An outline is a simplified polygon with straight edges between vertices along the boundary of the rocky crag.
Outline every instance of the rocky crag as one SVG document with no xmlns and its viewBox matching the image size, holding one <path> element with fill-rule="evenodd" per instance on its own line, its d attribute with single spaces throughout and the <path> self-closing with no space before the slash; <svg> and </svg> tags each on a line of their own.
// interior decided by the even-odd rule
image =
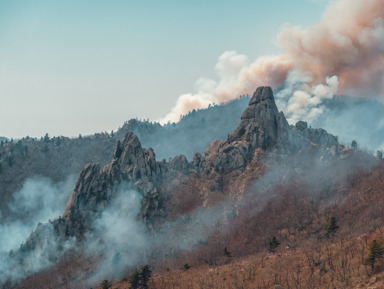
<svg viewBox="0 0 384 289">
<path fill-rule="evenodd" d="M 273 93 L 270 87 L 259 87 L 254 94 L 242 116 L 239 126 L 230 134 L 226 140 L 213 142 L 206 150 L 204 156 L 198 153 L 193 156 L 193 161 L 189 163 L 184 155 L 175 156 L 171 161 L 156 161 L 155 152 L 151 149 L 142 148 L 140 141 L 135 134 L 128 132 L 122 142 L 117 141 L 113 161 L 101 170 L 99 164 L 89 164 L 81 171 L 60 223 L 65 224 L 64 235 L 81 237 L 84 232 L 90 229 L 90 223 L 107 205 L 114 193 L 115 188 L 123 182 L 127 182 L 143 195 L 142 212 L 141 216 L 148 225 L 155 223 L 156 218 L 164 218 L 167 214 L 165 203 L 179 184 L 192 178 L 211 178 L 218 173 L 227 174 L 236 171 L 241 172 L 254 158 L 257 150 L 285 155 L 299 154 L 311 148 L 315 150 L 323 156 L 333 156 L 339 153 L 342 148 L 335 136 L 328 134 L 325 130 L 308 128 L 306 123 L 301 121 L 294 126 L 290 126 L 282 112 L 279 112 L 275 103 Z"/>
<path fill-rule="evenodd" d="M 69 176 L 76 176 L 87 163 L 99 163 L 101 167 L 111 162 L 116 141 L 123 139 L 127 132 L 133 132 L 138 136 L 143 147 L 151 147 L 155 150 L 158 161 L 164 158 L 168 160 L 179 154 L 184 154 L 190 161 L 195 152 L 203 153 L 206 148 L 214 139 L 222 139 L 236 128 L 240 115 L 247 105 L 249 97 L 245 96 L 225 104 L 211 106 L 209 108 L 191 112 L 181 118 L 180 122 L 162 125 L 158 123 L 147 120 L 132 119 L 126 122 L 116 131 L 96 133 L 92 135 L 70 138 L 62 136 L 51 136 L 47 134 L 39 139 L 28 136 L 18 140 L 8 139 L 0 139 L 0 210 L 7 221 L 18 219 L 9 209 L 8 205 L 12 200 L 14 195 L 19 191 L 29 179 L 38 176 L 50 179 L 53 183 L 58 184 L 67 180 Z M 222 118 L 222 114 L 228 117 Z"/>
<path fill-rule="evenodd" d="M 275 103 L 273 93 L 270 87 L 258 87 L 242 115 L 239 126 L 223 140 L 214 142 L 205 150 L 205 154 L 195 153 L 190 163 L 184 155 L 177 155 L 168 162 L 164 159 L 157 162 L 154 150 L 143 148 L 137 136 L 131 132 L 126 133 L 124 140 L 116 142 L 112 162 L 101 168 L 99 164 L 88 164 L 81 170 L 62 217 L 52 221 L 55 241 L 60 240 L 83 240 L 87 232 L 92 231 L 92 222 L 98 218 L 116 194 L 118 187 L 122 184 L 139 192 L 142 196 L 142 206 L 139 218 L 145 223 L 149 231 L 161 230 L 161 224 L 171 216 L 182 213 L 182 209 L 177 210 L 173 205 L 174 196 L 181 192 L 185 192 L 182 198 L 198 201 L 186 203 L 185 211 L 191 210 L 192 204 L 196 206 L 206 206 L 219 191 L 228 196 L 235 193 L 262 174 L 262 170 L 254 171 L 263 166 L 268 158 L 274 160 L 292 158 L 292 156 L 305 159 L 310 154 L 325 161 L 342 155 L 344 147 L 339 144 L 337 138 L 322 129 L 310 129 L 305 122 L 300 121 L 294 126 L 290 126 L 282 112 L 279 112 Z M 20 251 L 24 253 L 41 247 L 40 243 L 46 242 L 46 226 L 41 225 L 22 246 Z M 243 180 L 241 184 L 231 181 L 235 179 Z"/>
</svg>

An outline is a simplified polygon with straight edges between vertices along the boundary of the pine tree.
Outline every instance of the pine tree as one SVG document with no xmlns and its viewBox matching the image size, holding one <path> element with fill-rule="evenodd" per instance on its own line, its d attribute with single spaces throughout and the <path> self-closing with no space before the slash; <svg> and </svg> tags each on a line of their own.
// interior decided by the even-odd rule
<svg viewBox="0 0 384 289">
<path fill-rule="evenodd" d="M 139 270 L 135 269 L 135 270 L 129 278 L 128 282 L 130 283 L 130 289 L 135 289 L 139 288 L 140 280 L 140 274 Z"/>
<path fill-rule="evenodd" d="M 99 287 L 99 289 L 108 289 L 112 287 L 112 283 L 107 280 L 103 280 L 100 284 Z"/>
<path fill-rule="evenodd" d="M 367 258 L 366 257 L 363 263 L 365 265 L 370 265 L 373 271 L 375 263 L 379 260 L 378 259 L 382 258 L 384 254 L 384 247 L 382 247 L 382 243 L 377 241 L 378 240 L 372 240 L 374 241 L 370 244 L 369 249 L 370 252 Z"/>
<path fill-rule="evenodd" d="M 143 289 L 147 289 L 148 287 L 148 282 L 151 276 L 152 272 L 150 269 L 149 265 L 144 265 L 146 266 L 141 267 L 141 270 L 135 269 L 135 271 L 130 276 L 128 281 L 130 284 L 130 289 L 136 289 L 140 288 Z"/>
<path fill-rule="evenodd" d="M 141 267 L 140 278 L 141 283 L 141 287 L 144 289 L 147 289 L 148 287 L 148 285 L 147 284 L 151 276 L 152 271 L 150 269 L 149 265 L 144 265 L 146 266 Z"/>
<path fill-rule="evenodd" d="M 274 235 L 271 241 L 270 241 L 268 245 L 269 245 L 269 251 L 273 253 L 274 253 L 276 248 L 280 245 L 280 243 L 276 238 Z"/>
<path fill-rule="evenodd" d="M 337 226 L 337 221 L 335 217 L 331 216 L 329 220 L 327 225 L 325 225 L 323 229 L 325 233 L 325 234 L 328 238 L 330 235 L 334 235 L 339 228 L 338 224 Z"/>
<path fill-rule="evenodd" d="M 227 247 L 225 247 L 224 250 L 224 255 L 228 257 L 231 257 L 231 253 L 233 253 L 229 251 Z"/>
</svg>

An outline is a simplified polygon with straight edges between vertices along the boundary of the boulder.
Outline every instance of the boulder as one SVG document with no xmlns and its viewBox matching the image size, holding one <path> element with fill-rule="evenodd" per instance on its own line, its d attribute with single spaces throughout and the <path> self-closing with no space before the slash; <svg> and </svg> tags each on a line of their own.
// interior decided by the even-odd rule
<svg viewBox="0 0 384 289">
<path fill-rule="evenodd" d="M 295 126 L 297 130 L 298 129 L 300 131 L 302 131 L 306 129 L 307 127 L 307 122 L 302 121 L 298 121 Z"/>
</svg>

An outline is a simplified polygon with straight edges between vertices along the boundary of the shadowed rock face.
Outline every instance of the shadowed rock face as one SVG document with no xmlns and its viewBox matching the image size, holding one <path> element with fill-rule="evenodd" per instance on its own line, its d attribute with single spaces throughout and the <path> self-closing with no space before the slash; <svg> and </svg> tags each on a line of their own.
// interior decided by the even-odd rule
<svg viewBox="0 0 384 289">
<path fill-rule="evenodd" d="M 282 112 L 279 112 L 275 103 L 273 93 L 271 87 L 259 87 L 254 94 L 247 107 L 241 117 L 241 122 L 237 129 L 230 135 L 229 140 L 237 140 L 235 139 L 245 140 L 251 144 L 254 149 L 259 148 L 265 150 L 279 148 L 283 149 L 287 143 L 288 130 L 289 125 Z"/>
<path fill-rule="evenodd" d="M 275 103 L 273 93 L 271 87 L 259 87 L 254 94 L 250 101 L 248 106 L 243 113 L 241 117 L 241 122 L 235 131 L 229 135 L 227 140 L 223 141 L 216 141 L 205 151 L 207 162 L 216 168 L 221 167 L 226 171 L 230 171 L 234 169 L 243 169 L 253 156 L 254 151 L 258 148 L 266 151 L 278 149 L 281 150 L 289 150 L 288 137 L 290 128 L 282 112 L 279 112 Z"/>
<path fill-rule="evenodd" d="M 156 212 L 158 205 L 157 200 L 158 196 L 157 185 L 162 176 L 168 169 L 164 164 L 156 162 L 154 153 L 152 149 L 143 149 L 140 142 L 135 134 L 128 132 L 122 143 L 119 140 L 116 145 L 113 161 L 101 170 L 99 164 L 88 164 L 79 174 L 78 179 L 68 201 L 63 217 L 67 224 L 68 229 L 66 231 L 68 235 L 74 235 L 80 237 L 88 228 L 95 216 L 104 209 L 115 192 L 117 186 L 123 182 L 131 183 L 133 188 L 142 193 L 144 199 L 142 217 L 150 217 L 148 212 Z"/>
<path fill-rule="evenodd" d="M 168 163 L 165 161 L 157 162 L 154 151 L 150 148 L 144 149 L 136 135 L 128 132 L 122 142 L 118 141 L 115 148 L 114 159 L 100 171 L 99 164 L 89 164 L 80 172 L 77 182 L 68 202 L 63 218 L 66 223 L 66 234 L 80 236 L 87 230 L 95 216 L 104 209 L 115 192 L 116 187 L 123 182 L 129 183 L 132 188 L 140 192 L 143 196 L 142 211 L 141 217 L 148 221 L 157 216 L 165 215 L 162 205 L 177 184 L 189 178 L 206 176 L 213 171 L 224 173 L 228 173 L 236 170 L 242 172 L 254 157 L 257 149 L 269 152 L 277 152 L 281 154 L 296 153 L 313 146 L 318 150 L 328 150 L 334 146 L 333 153 L 337 152 L 339 146 L 337 138 L 320 129 L 308 129 L 306 122 L 299 122 L 295 127 L 289 125 L 282 112 L 278 111 L 274 99 L 273 93 L 270 87 L 259 87 L 256 91 L 242 115 L 240 125 L 223 141 L 215 141 L 205 150 L 205 157 L 196 152 L 191 163 L 182 155 L 177 156 Z"/>
</svg>

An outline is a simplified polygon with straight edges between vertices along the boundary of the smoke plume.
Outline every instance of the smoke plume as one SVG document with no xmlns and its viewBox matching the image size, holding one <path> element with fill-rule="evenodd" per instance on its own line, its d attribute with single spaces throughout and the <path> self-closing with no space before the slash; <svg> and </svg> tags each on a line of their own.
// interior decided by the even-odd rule
<svg viewBox="0 0 384 289">
<path fill-rule="evenodd" d="M 187 216 L 182 216 L 173 221 L 163 223 L 161 231 L 149 233 L 145 224 L 137 218 L 140 214 L 142 197 L 141 194 L 132 189 L 128 183 L 124 183 L 120 185 L 111 201 L 98 219 L 95 220 L 92 225 L 92 231 L 87 234 L 85 244 L 84 242 L 85 253 L 91 256 L 95 254 L 101 256 L 101 260 L 93 274 L 88 278 L 87 282 L 90 286 L 104 279 L 115 279 L 122 278 L 129 270 L 143 265 L 152 257 L 159 253 L 158 251 L 167 252 L 170 254 L 175 254 L 189 250 L 206 240 L 210 230 L 213 226 L 223 219 L 224 214 L 222 209 L 206 208 L 199 209 Z"/>
<path fill-rule="evenodd" d="M 7 252 L 16 249 L 24 242 L 39 223 L 46 223 L 48 220 L 56 218 L 61 215 L 63 211 L 75 180 L 75 176 L 70 176 L 63 182 L 55 184 L 49 179 L 44 177 L 35 177 L 28 179 L 20 190 L 14 193 L 13 198 L 9 205 L 10 214 L 7 219 L 3 219 L 0 213 L 0 232 L 1 236 L 0 243 L 0 252 Z"/>
<path fill-rule="evenodd" d="M 344 94 L 357 97 L 383 100 L 384 86 L 384 2 L 380 0 L 338 0 L 330 3 L 318 24 L 308 28 L 283 24 L 277 36 L 277 45 L 284 52 L 280 55 L 258 57 L 253 63 L 249 63 L 248 58 L 234 51 L 226 51 L 221 55 L 215 68 L 220 81 L 208 79 L 199 79 L 196 83 L 195 93 L 181 95 L 172 111 L 164 118 L 163 122 L 179 120 L 180 115 L 185 114 L 193 109 L 206 108 L 209 104 L 225 102 L 238 97 L 243 94 L 252 93 L 259 85 L 267 85 L 275 89 L 281 89 L 281 93 L 276 94 L 281 106 L 289 121 L 293 122 L 301 118 L 310 121 L 316 119 L 324 110 L 322 103 L 324 99 L 332 99 L 335 94 Z"/>
<path fill-rule="evenodd" d="M 9 205 L 10 214 L 5 218 L 0 217 L 0 287 L 7 281 L 14 282 L 22 279 L 54 264 L 68 249 L 72 247 L 74 240 L 70 239 L 63 243 L 56 234 L 52 225 L 48 221 L 61 215 L 64 209 L 75 179 L 73 176 L 68 177 L 66 181 L 55 184 L 48 178 L 36 176 L 27 180 L 19 191 L 15 192 L 12 200 Z M 33 236 L 35 239 L 33 250 L 25 251 L 21 255 L 17 253 L 23 243 L 25 247 L 30 246 L 28 236 Z"/>
<path fill-rule="evenodd" d="M 145 262 L 148 257 L 149 251 L 149 241 L 147 237 L 144 224 L 137 220 L 141 207 L 141 195 L 135 191 L 122 184 L 106 209 L 103 211 L 101 216 L 93 222 L 92 231 L 86 235 L 86 253 L 90 255 L 102 253 L 102 259 L 96 270 L 88 280 L 89 284 L 97 283 L 97 281 L 107 278 L 116 278 L 120 277 L 131 267 Z"/>
</svg>

